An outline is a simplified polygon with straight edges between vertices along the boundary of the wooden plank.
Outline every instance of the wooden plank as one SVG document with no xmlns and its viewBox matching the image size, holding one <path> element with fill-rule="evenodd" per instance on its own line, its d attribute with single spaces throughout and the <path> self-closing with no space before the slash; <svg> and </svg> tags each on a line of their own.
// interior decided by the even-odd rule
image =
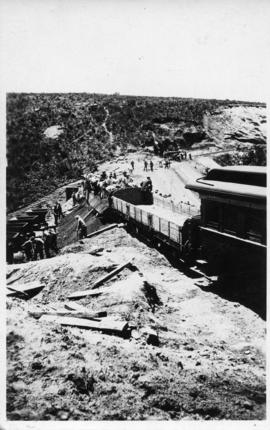
<svg viewBox="0 0 270 430">
<path fill-rule="evenodd" d="M 90 313 L 96 316 L 97 317 L 106 317 L 107 315 L 107 311 L 105 310 L 91 311 L 86 307 L 73 302 L 68 302 L 64 304 L 64 307 L 69 310 L 74 311 L 86 313 Z"/>
<path fill-rule="evenodd" d="M 101 285 L 106 281 L 121 271 L 126 267 L 131 264 L 131 263 L 133 259 L 131 259 L 131 260 L 112 271 L 108 274 L 104 276 L 94 283 L 91 290 L 83 290 L 75 292 L 68 296 L 68 299 L 76 299 L 82 297 L 101 294 L 101 293 L 109 291 L 109 288 L 101 288 L 97 290 L 94 289 Z"/>
<path fill-rule="evenodd" d="M 199 275 L 200 275 L 205 278 L 212 282 L 213 282 L 217 281 L 218 277 L 216 276 L 209 276 L 204 273 L 201 271 L 195 266 L 193 267 L 189 267 L 189 270 Z"/>
<path fill-rule="evenodd" d="M 22 278 L 24 275 L 23 274 L 18 277 L 14 279 L 8 280 L 7 283 L 8 285 L 12 284 Z"/>
<path fill-rule="evenodd" d="M 208 262 L 206 260 L 198 259 L 197 258 L 196 263 L 202 265 L 208 264 Z"/>
<path fill-rule="evenodd" d="M 48 315 L 41 316 L 42 321 L 54 322 L 66 326 L 80 327 L 84 328 L 98 330 L 107 333 L 113 333 L 122 334 L 126 330 L 128 326 L 128 322 L 117 321 L 110 319 L 109 317 L 107 321 L 102 320 L 101 322 L 88 320 L 80 318 L 68 317 L 56 317 Z"/>
<path fill-rule="evenodd" d="M 50 315 L 66 317 L 71 317 L 88 319 L 96 321 L 101 321 L 101 319 L 96 317 L 95 315 L 88 313 L 73 311 L 68 311 L 62 310 L 64 311 L 28 311 L 29 315 L 34 317 L 34 318 L 38 319 L 45 315 Z"/>
<path fill-rule="evenodd" d="M 95 210 L 93 207 L 86 215 L 87 216 L 83 217 L 84 222 Z"/>
<path fill-rule="evenodd" d="M 28 282 L 30 283 L 20 284 L 15 287 L 12 287 L 13 289 L 16 288 L 16 293 L 15 291 L 11 291 L 7 293 L 7 296 L 13 296 L 17 294 L 18 293 L 29 293 L 36 289 L 41 289 L 45 287 L 45 285 L 38 282 Z M 8 287 L 9 289 L 9 286 Z"/>
<path fill-rule="evenodd" d="M 131 264 L 133 260 L 133 257 L 132 259 L 120 266 L 119 266 L 115 269 L 106 275 L 102 277 L 97 281 L 93 284 L 92 288 L 94 289 L 98 287 L 103 284 L 103 283 L 111 278 L 115 275 L 122 271 L 125 268 Z"/>
<path fill-rule="evenodd" d="M 100 234 L 111 229 L 118 227 L 118 224 L 114 223 L 116 224 L 112 224 L 102 229 L 96 231 L 87 235 L 87 238 L 90 238 Z"/>
<path fill-rule="evenodd" d="M 85 312 L 89 312 L 89 309 L 86 307 L 73 302 L 68 302 L 64 304 L 64 307 L 69 310 L 76 311 Z"/>
<path fill-rule="evenodd" d="M 18 290 L 14 287 L 7 286 L 7 287 L 8 288 L 6 289 L 11 290 L 6 293 L 8 294 L 6 295 L 10 295 L 10 292 L 11 291 L 11 292 L 13 292 L 21 294 L 25 296 L 26 297 L 28 297 L 27 293 L 26 293 L 22 291 Z"/>
<path fill-rule="evenodd" d="M 19 270 L 21 269 L 19 268 L 16 268 L 12 269 L 8 274 L 7 272 L 6 278 L 8 279 L 15 273 Z"/>
<path fill-rule="evenodd" d="M 93 289 L 76 291 L 68 296 L 66 297 L 69 299 L 77 299 L 88 296 L 93 296 L 108 292 L 109 292 L 113 289 L 110 287 L 105 287 L 101 288 L 92 290 Z"/>
</svg>

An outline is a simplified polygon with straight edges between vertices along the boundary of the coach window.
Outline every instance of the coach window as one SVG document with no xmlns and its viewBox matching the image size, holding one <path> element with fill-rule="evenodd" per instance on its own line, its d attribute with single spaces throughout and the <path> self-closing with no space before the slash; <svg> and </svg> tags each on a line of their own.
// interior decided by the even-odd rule
<svg viewBox="0 0 270 430">
<path fill-rule="evenodd" d="M 218 229 L 219 225 L 220 209 L 220 205 L 216 202 L 211 201 L 207 201 L 205 204 L 205 215 L 206 225 L 210 227 L 212 227 Z"/>
<path fill-rule="evenodd" d="M 235 207 L 227 205 L 224 205 L 223 229 L 223 231 L 226 233 L 235 235 L 238 234 L 239 228 L 239 209 Z"/>
<path fill-rule="evenodd" d="M 265 214 L 260 211 L 253 209 L 249 209 L 249 210 L 246 217 L 246 238 L 253 241 L 261 243 L 265 243 L 266 241 L 266 219 Z"/>
</svg>

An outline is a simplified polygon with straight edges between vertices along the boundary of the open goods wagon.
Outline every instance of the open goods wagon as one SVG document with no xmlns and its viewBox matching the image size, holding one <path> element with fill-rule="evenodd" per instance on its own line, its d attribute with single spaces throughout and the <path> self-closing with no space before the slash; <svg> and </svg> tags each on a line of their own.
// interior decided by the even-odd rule
<svg viewBox="0 0 270 430">
<path fill-rule="evenodd" d="M 176 213 L 153 204 L 153 199 L 151 193 L 142 191 L 138 188 L 127 188 L 116 191 L 110 199 L 110 206 L 114 213 L 122 220 L 126 221 L 128 229 L 150 240 L 152 244 L 160 247 L 165 245 L 171 247 L 174 255 L 180 257 L 186 252 L 187 242 L 191 239 L 193 244 L 197 244 L 198 227 L 200 220 L 200 216 L 191 217 L 190 213 Z"/>
</svg>

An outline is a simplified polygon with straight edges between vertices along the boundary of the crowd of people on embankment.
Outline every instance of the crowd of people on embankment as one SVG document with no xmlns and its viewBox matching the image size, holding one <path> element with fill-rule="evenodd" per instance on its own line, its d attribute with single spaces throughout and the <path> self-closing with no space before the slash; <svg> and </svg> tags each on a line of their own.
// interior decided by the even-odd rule
<svg viewBox="0 0 270 430">
<path fill-rule="evenodd" d="M 98 196 L 101 199 L 110 197 L 116 189 L 135 186 L 133 175 L 141 162 L 142 171 L 151 173 L 156 169 L 164 168 L 169 169 L 172 161 L 168 158 L 154 162 L 152 158 L 147 157 L 136 164 L 133 159 L 122 171 L 119 166 L 109 172 L 104 171 L 100 173 L 90 174 L 85 175 L 72 193 L 72 206 L 87 204 L 90 208 L 90 195 Z M 44 226 L 38 234 L 32 233 L 26 233 L 24 240 L 20 247 L 20 251 L 23 255 L 23 261 L 34 261 L 38 259 L 48 258 L 58 253 L 57 238 L 57 227 L 59 222 L 64 216 L 61 205 L 58 201 L 53 205 L 48 205 L 48 210 Z M 87 226 L 82 216 L 76 215 L 75 220 L 75 227 L 78 240 L 87 237 Z M 151 177 L 147 176 L 145 180 L 138 184 L 144 192 L 152 193 L 153 187 Z M 7 246 L 7 260 L 10 264 L 14 262 L 14 252 L 12 248 L 12 243 L 8 241 Z M 186 154 L 182 156 L 186 160 Z"/>
</svg>

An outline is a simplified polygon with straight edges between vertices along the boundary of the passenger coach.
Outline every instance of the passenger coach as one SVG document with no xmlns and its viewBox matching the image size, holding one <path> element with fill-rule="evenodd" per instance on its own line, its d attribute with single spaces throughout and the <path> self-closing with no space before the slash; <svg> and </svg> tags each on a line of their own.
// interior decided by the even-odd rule
<svg viewBox="0 0 270 430">
<path fill-rule="evenodd" d="M 209 263 L 211 270 L 225 276 L 246 277 L 255 277 L 265 281 L 266 271 L 266 168 L 254 166 L 236 166 L 213 169 L 204 177 L 199 179 L 194 184 L 189 184 L 185 187 L 200 194 L 201 202 L 201 213 L 200 238 L 202 255 Z"/>
</svg>

